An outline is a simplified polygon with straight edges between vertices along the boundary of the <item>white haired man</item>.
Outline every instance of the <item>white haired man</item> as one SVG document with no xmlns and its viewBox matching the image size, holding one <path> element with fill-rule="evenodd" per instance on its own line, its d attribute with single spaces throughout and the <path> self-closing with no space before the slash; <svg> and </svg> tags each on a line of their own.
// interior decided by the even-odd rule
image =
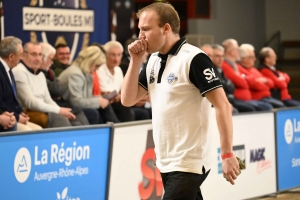
<svg viewBox="0 0 300 200">
<path fill-rule="evenodd" d="M 285 107 L 285 106 L 282 101 L 276 99 L 271 96 L 271 94 L 270 90 L 274 85 L 273 81 L 270 79 L 262 75 L 259 71 L 255 66 L 256 56 L 255 57 L 254 47 L 250 44 L 242 44 L 239 49 L 240 49 L 240 56 L 241 58 L 240 63 L 242 67 L 244 67 L 246 75 L 252 77 L 252 84 L 249 84 L 250 91 L 253 99 L 259 101 L 261 101 L 269 103 L 275 108 L 280 108 Z"/>
</svg>

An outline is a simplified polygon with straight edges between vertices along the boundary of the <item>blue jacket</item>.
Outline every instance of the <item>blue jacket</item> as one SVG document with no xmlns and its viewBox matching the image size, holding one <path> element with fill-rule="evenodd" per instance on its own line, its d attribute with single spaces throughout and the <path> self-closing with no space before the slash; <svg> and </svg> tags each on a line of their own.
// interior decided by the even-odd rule
<svg viewBox="0 0 300 200">
<path fill-rule="evenodd" d="M 15 96 L 13 90 L 10 80 L 3 64 L 0 61 L 0 108 L 3 112 L 7 111 L 10 112 L 14 112 L 14 114 L 17 122 L 19 119 L 19 114 L 23 112 L 23 110 L 18 101 L 17 96 Z M 13 82 L 16 86 L 16 84 L 13 76 L 12 80 Z"/>
</svg>

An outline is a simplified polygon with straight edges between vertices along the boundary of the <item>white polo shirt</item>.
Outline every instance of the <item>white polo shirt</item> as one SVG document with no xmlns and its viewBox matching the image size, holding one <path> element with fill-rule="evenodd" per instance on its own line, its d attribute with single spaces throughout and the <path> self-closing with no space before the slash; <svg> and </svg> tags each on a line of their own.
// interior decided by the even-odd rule
<svg viewBox="0 0 300 200">
<path fill-rule="evenodd" d="M 123 73 L 120 67 L 118 66 L 114 67 L 114 74 L 111 74 L 106 64 L 102 64 L 104 65 L 101 65 L 97 71 L 96 71 L 100 86 L 101 91 L 104 92 L 111 92 L 115 90 L 116 90 L 117 93 L 119 93 L 121 89 L 123 81 Z"/>
<path fill-rule="evenodd" d="M 210 169 L 210 164 L 209 153 L 210 148 L 209 143 L 208 122 L 211 105 L 209 101 L 204 97 L 205 93 L 222 86 L 221 82 L 214 72 L 214 67 L 208 56 L 198 48 L 186 43 L 185 38 L 181 38 L 172 48 L 167 55 L 163 55 L 156 53 L 152 54 L 146 67 L 141 71 L 139 79 L 139 84 L 148 91 L 151 100 L 152 110 L 153 140 L 154 139 L 156 157 L 157 159 L 156 164 L 158 168 L 162 173 L 166 173 L 174 171 L 180 171 L 201 174 L 203 165 L 206 170 Z M 167 64 L 161 66 L 161 62 Z"/>
</svg>

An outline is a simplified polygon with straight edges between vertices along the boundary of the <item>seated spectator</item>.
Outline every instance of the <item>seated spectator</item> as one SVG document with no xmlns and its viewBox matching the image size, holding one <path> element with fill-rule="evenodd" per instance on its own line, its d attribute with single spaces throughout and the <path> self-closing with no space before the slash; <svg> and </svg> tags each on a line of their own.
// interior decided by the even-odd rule
<svg viewBox="0 0 300 200">
<path fill-rule="evenodd" d="M 122 122 L 137 120 L 150 119 L 149 112 L 141 107 L 137 107 L 133 110 L 134 116 L 133 116 L 131 107 L 126 107 L 122 105 L 120 99 L 121 95 L 120 94 L 123 81 L 123 74 L 121 69 L 119 66 L 121 62 L 123 51 L 123 47 L 120 42 L 114 41 L 109 41 L 103 46 L 106 51 L 106 63 L 100 66 L 101 67 L 97 70 L 97 74 L 99 81 L 100 85 L 100 89 L 103 95 L 110 92 L 116 91 L 118 94 L 113 100 L 112 106 L 119 120 Z"/>
<path fill-rule="evenodd" d="M 61 72 L 65 70 L 65 69 L 71 65 L 69 65 L 70 59 L 70 48 L 65 44 L 59 44 L 55 46 L 56 52 L 54 57 L 52 66 L 51 67 L 54 72 L 57 78 L 59 76 Z"/>
<path fill-rule="evenodd" d="M 248 44 L 242 44 L 240 47 L 240 55 L 241 59 L 240 63 L 243 68 L 244 66 L 246 76 L 252 76 L 253 81 L 249 82 L 249 83 L 252 99 L 265 102 L 272 104 L 274 108 L 280 108 L 285 107 L 285 106 L 282 101 L 276 99 L 272 97 L 271 98 L 271 94 L 270 90 L 274 85 L 273 81 L 272 80 L 268 78 L 263 76 L 259 71 L 259 70 L 254 67 L 256 59 L 255 55 L 254 48 L 252 45 Z"/>
<path fill-rule="evenodd" d="M 203 45 L 199 48 L 207 54 L 207 55 L 211 60 L 212 62 L 214 57 L 214 52 L 212 47 L 213 46 L 209 44 L 205 44 Z M 220 75 L 222 74 L 218 73 L 218 69 L 217 71 L 215 64 L 213 62 L 213 64 L 215 68 L 214 70 L 216 71 L 216 72 L 215 72 L 220 79 L 221 83 L 222 83 L 223 87 L 224 90 L 227 97 L 228 98 L 224 85 L 224 83 L 223 83 L 221 78 L 220 77 Z M 229 101 L 231 103 L 232 113 L 238 113 L 239 111 L 234 107 L 233 107 L 231 102 Z M 222 60 L 223 62 L 223 57 Z"/>
<path fill-rule="evenodd" d="M 136 40 L 133 38 L 128 38 L 130 39 L 126 40 L 125 45 L 125 47 L 121 62 L 119 66 L 121 69 L 123 73 L 123 76 L 125 76 L 129 66 L 130 60 L 130 55 L 127 48 L 129 44 L 130 44 Z"/>
<path fill-rule="evenodd" d="M 81 51 L 76 59 L 72 64 L 72 65 L 62 72 L 58 78 L 59 81 L 63 83 L 67 83 L 68 85 L 69 92 L 63 96 L 64 99 L 69 101 L 72 106 L 84 109 L 86 108 L 99 109 L 100 114 L 100 118 L 99 123 L 113 122 L 115 123 L 119 122 L 108 100 L 100 96 L 93 96 L 93 78 L 92 74 L 106 61 L 105 54 L 99 47 L 94 46 L 90 46 Z"/>
<path fill-rule="evenodd" d="M 1 131 L 12 131 L 17 129 L 21 131 L 32 130 L 39 130 L 43 128 L 29 121 L 32 121 L 24 112 L 18 101 L 18 97 L 15 79 L 12 70 L 20 61 L 20 57 L 23 51 L 22 42 L 19 38 L 10 36 L 3 39 L 0 44 L 0 107 L 3 112 L 13 113 L 16 121 L 18 122 L 15 126 L 11 127 L 7 127 L 7 129 L 0 128 Z"/>
<path fill-rule="evenodd" d="M 88 123 L 86 119 L 83 121 L 79 121 L 83 118 L 76 119 L 76 113 L 72 113 L 72 110 L 69 108 L 59 107 L 51 98 L 48 89 L 46 80 L 44 74 L 40 70 L 42 54 L 41 47 L 40 43 L 29 42 L 24 45 L 24 52 L 20 63 L 13 70 L 16 82 L 18 94 L 21 103 L 25 108 L 25 113 L 30 116 L 31 120 L 44 128 L 61 127 L 71 126 L 72 124 L 77 125 L 84 125 Z"/>
<path fill-rule="evenodd" d="M 40 44 L 42 48 L 42 57 L 41 70 L 44 74 L 46 78 L 47 82 L 48 89 L 53 100 L 61 107 L 68 107 L 72 109 L 73 111 L 76 110 L 77 116 L 78 119 L 80 117 L 84 119 L 79 120 L 84 122 L 86 117 L 90 125 L 91 124 L 98 124 L 99 122 L 99 114 L 97 110 L 87 108 L 82 110 L 82 112 L 80 108 L 75 108 L 70 106 L 69 103 L 62 98 L 63 95 L 68 92 L 68 85 L 67 83 L 63 83 L 58 80 L 50 67 L 51 66 L 53 57 L 55 53 L 55 50 L 50 44 L 46 43 L 40 43 Z"/>
<path fill-rule="evenodd" d="M 234 95 L 237 100 L 241 100 L 245 101 L 253 106 L 254 106 L 257 111 L 263 111 L 272 110 L 273 106 L 270 104 L 265 102 L 253 100 L 252 97 L 249 87 L 249 82 L 253 81 L 253 80 L 252 76 L 246 76 L 246 70 L 240 65 L 236 62 L 240 59 L 239 48 L 237 41 L 233 39 L 226 39 L 222 44 L 225 50 L 224 56 L 225 54 L 224 62 L 222 63 L 222 67 L 223 71 L 227 78 L 231 80 L 235 86 L 235 88 Z"/>
<path fill-rule="evenodd" d="M 255 107 L 250 104 L 249 103 L 242 100 L 237 100 L 234 96 L 235 87 L 231 80 L 230 80 L 225 76 L 223 71 L 221 67 L 224 60 L 224 48 L 220 45 L 216 44 L 212 46 L 213 51 L 212 56 L 212 60 L 213 64 L 215 67 L 216 71 L 215 71 L 218 76 L 219 77 L 228 100 L 233 106 L 235 108 L 240 112 L 251 112 L 256 111 Z"/>
<path fill-rule="evenodd" d="M 5 130 L 16 131 L 17 129 L 16 120 L 14 114 L 15 113 L 3 112 L 0 108 L 0 132 L 3 132 Z"/>
<path fill-rule="evenodd" d="M 292 99 L 292 98 L 288 91 L 288 85 L 290 81 L 290 79 L 289 75 L 276 69 L 276 63 L 277 57 L 273 49 L 269 47 L 263 47 L 259 53 L 259 60 L 260 64 L 259 69 L 262 74 L 270 79 L 274 82 L 274 86 L 271 90 L 271 93 L 273 97 L 282 101 L 286 106 L 291 107 L 296 106 L 300 106 L 300 102 L 296 100 Z"/>
</svg>

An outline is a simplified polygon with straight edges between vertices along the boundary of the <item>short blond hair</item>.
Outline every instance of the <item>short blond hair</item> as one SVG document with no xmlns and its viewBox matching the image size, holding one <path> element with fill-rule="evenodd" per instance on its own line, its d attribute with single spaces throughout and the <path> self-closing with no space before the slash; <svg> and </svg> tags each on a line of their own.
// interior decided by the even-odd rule
<svg viewBox="0 0 300 200">
<path fill-rule="evenodd" d="M 146 11 L 153 11 L 157 14 L 159 19 L 158 26 L 161 27 L 162 27 L 167 23 L 169 24 L 174 34 L 179 34 L 180 30 L 180 19 L 178 14 L 174 7 L 169 3 L 155 2 L 145 7 L 138 11 L 137 16 L 137 18 L 140 18 L 141 14 Z"/>
<path fill-rule="evenodd" d="M 78 56 L 74 62 L 73 63 L 81 68 L 83 72 L 88 73 L 90 73 L 90 66 L 94 64 L 95 65 L 101 65 L 105 63 L 106 62 L 106 58 L 105 54 L 101 51 L 99 47 L 95 46 L 90 46 L 79 52 Z"/>
</svg>

